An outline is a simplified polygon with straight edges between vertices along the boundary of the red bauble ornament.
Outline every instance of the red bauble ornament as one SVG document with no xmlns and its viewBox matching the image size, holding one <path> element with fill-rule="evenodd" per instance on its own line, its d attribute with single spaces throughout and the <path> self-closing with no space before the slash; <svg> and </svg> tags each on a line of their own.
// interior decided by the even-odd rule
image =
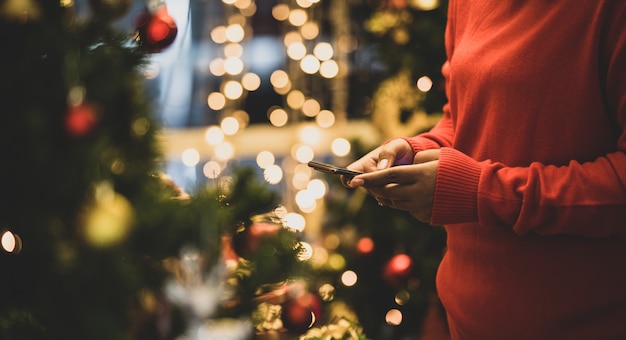
<svg viewBox="0 0 626 340">
<path fill-rule="evenodd" d="M 253 223 L 247 227 L 233 235 L 232 240 L 232 248 L 237 255 L 244 258 L 248 258 L 255 253 L 262 247 L 263 243 L 267 242 L 272 238 L 277 237 L 282 226 L 280 225 L 268 223 L 260 223 Z"/>
<path fill-rule="evenodd" d="M 157 53 L 170 46 L 177 36 L 177 26 L 173 19 L 169 14 L 165 5 L 162 5 L 152 13 L 148 11 L 141 12 L 138 16 L 136 22 L 136 27 L 137 31 L 136 40 L 138 42 L 142 49 L 149 53 Z"/>
<path fill-rule="evenodd" d="M 309 292 L 304 292 L 299 295 L 285 301 L 282 305 L 281 319 L 283 323 L 283 327 L 294 333 L 303 333 L 316 323 L 321 317 L 321 300 L 315 295 Z"/>
<path fill-rule="evenodd" d="M 408 278 L 411 273 L 412 269 L 412 259 L 408 255 L 404 254 L 397 254 L 390 259 L 386 264 L 384 268 L 383 275 L 385 281 L 391 285 L 395 286 L 399 284 L 404 280 Z"/>
<path fill-rule="evenodd" d="M 95 106 L 86 103 L 82 103 L 80 104 L 71 106 L 68 111 L 65 118 L 65 126 L 68 133 L 74 137 L 80 137 L 85 135 L 92 131 L 97 122 Z"/>
</svg>

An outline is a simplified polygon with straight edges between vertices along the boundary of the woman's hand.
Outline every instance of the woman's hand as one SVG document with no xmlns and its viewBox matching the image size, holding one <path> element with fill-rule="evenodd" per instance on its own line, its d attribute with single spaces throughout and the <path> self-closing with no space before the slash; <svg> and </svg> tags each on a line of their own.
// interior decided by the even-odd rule
<svg viewBox="0 0 626 340">
<path fill-rule="evenodd" d="M 409 143 L 403 139 L 399 138 L 390 141 L 373 150 L 358 160 L 347 166 L 348 169 L 364 173 L 367 173 L 388 168 L 395 165 L 400 165 L 411 164 L 413 160 L 413 151 Z M 345 186 L 354 188 L 356 186 L 350 185 L 351 179 L 341 175 L 341 181 Z"/>
<path fill-rule="evenodd" d="M 363 187 L 378 200 L 379 204 L 410 212 L 414 217 L 423 222 L 429 223 L 432 211 L 437 171 L 438 170 L 440 149 L 422 151 L 416 154 L 412 165 L 403 165 L 386 168 L 356 176 L 349 183 L 350 187 Z M 374 157 L 369 160 L 373 161 Z"/>
</svg>

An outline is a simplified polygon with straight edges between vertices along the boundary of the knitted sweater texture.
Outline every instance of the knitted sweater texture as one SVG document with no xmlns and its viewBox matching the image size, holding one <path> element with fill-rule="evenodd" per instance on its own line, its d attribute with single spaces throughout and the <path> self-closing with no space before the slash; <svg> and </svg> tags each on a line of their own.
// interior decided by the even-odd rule
<svg viewBox="0 0 626 340">
<path fill-rule="evenodd" d="M 443 67 L 448 98 L 441 121 L 429 132 L 407 139 L 416 153 L 424 149 L 441 148 L 441 153 L 431 223 L 445 226 L 448 234 L 448 246 L 437 277 L 438 292 L 447 312 L 453 339 L 626 339 L 626 0 L 450 0 L 446 39 L 447 61 Z"/>
</svg>

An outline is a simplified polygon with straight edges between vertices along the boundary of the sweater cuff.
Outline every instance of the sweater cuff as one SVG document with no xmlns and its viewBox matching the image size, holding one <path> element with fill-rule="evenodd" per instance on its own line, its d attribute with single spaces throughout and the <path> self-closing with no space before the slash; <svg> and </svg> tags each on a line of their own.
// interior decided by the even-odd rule
<svg viewBox="0 0 626 340">
<path fill-rule="evenodd" d="M 472 159 L 468 156 L 452 148 L 444 147 L 441 150 L 437 175 L 434 199 L 430 224 L 435 225 L 441 225 L 470 222 L 474 222 L 478 220 L 477 204 L 477 198 L 478 186 L 482 169 L 478 162 Z"/>
</svg>

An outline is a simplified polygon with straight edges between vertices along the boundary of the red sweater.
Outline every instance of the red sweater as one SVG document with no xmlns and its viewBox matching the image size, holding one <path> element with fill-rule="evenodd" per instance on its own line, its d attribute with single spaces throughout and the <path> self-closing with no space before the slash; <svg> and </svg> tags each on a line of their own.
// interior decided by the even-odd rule
<svg viewBox="0 0 626 340">
<path fill-rule="evenodd" d="M 445 225 L 448 235 L 448 248 L 437 277 L 438 291 L 448 314 L 453 339 L 626 339 L 626 129 L 626 0 L 450 0 L 446 40 L 448 60 L 443 68 L 449 102 L 444 108 L 444 117 L 430 132 L 407 139 L 416 151 L 442 147 L 431 224 Z"/>
</svg>

